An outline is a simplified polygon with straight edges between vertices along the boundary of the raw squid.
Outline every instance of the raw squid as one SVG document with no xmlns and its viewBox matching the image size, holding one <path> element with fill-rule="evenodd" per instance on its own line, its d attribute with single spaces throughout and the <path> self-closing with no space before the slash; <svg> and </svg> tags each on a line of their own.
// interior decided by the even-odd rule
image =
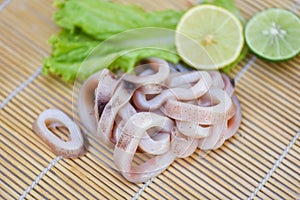
<svg viewBox="0 0 300 200">
<path fill-rule="evenodd" d="M 225 75 L 218 72 L 192 71 L 177 72 L 176 70 L 170 70 L 169 64 L 163 60 L 153 58 L 147 60 L 146 64 L 136 68 L 136 74 L 123 74 L 118 79 L 111 73 L 106 70 L 99 74 L 97 90 L 92 84 L 91 88 L 95 90 L 94 111 L 95 115 L 92 121 L 97 121 L 96 130 L 92 132 L 104 143 L 114 149 L 114 160 L 117 167 L 127 180 L 133 182 L 144 182 L 163 171 L 177 158 L 183 158 L 189 156 L 198 148 L 205 150 L 218 148 L 238 130 L 241 118 L 241 110 L 238 100 L 234 94 L 234 87 L 231 80 Z M 132 166 L 133 157 L 138 152 L 144 152 L 155 156 L 138 166 Z M 87 110 L 91 109 L 90 102 L 79 104 L 79 110 Z M 90 131 L 96 128 L 91 123 L 85 122 Z M 91 77 L 84 86 L 83 90 L 87 89 L 86 85 L 95 78 Z M 89 117 L 82 116 L 82 121 L 91 121 Z"/>
</svg>

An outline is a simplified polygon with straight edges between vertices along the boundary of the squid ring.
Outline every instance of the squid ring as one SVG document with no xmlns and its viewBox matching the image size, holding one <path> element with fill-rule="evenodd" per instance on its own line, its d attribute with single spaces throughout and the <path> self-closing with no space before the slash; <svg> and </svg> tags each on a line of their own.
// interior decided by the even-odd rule
<svg viewBox="0 0 300 200">
<path fill-rule="evenodd" d="M 220 89 L 216 88 L 212 88 L 210 91 L 210 95 L 211 95 L 214 101 L 220 102 L 216 105 L 208 107 L 199 106 L 183 102 L 178 101 L 171 99 L 165 102 L 161 109 L 163 113 L 171 118 L 178 120 L 190 122 L 203 125 L 209 125 L 219 123 L 226 119 L 230 118 L 234 115 L 235 107 L 229 95 L 224 91 Z"/>
<path fill-rule="evenodd" d="M 81 156 L 85 154 L 87 150 L 84 144 L 84 139 L 82 134 L 78 126 L 63 112 L 59 110 L 55 109 L 49 109 L 42 112 L 33 124 L 33 129 L 36 134 L 51 148 L 56 155 L 60 155 L 67 158 L 75 158 Z M 70 134 L 70 141 L 65 142 L 56 136 L 53 132 L 49 130 L 49 126 L 55 125 L 59 124 L 65 126 L 68 130 Z"/>
</svg>

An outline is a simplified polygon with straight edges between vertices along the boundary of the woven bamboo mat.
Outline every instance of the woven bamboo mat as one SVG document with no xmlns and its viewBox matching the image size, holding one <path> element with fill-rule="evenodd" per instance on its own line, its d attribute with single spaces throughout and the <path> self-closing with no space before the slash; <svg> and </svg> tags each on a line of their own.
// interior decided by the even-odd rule
<svg viewBox="0 0 300 200">
<path fill-rule="evenodd" d="M 58 30 L 51 19 L 54 9 L 50 0 L 0 0 L 0 11 L 0 141 L 1 153 L 0 199 L 16 199 L 23 195 L 28 199 L 131 199 L 248 199 L 300 199 L 300 191 L 300 57 L 284 63 L 267 63 L 250 54 L 232 71 L 231 76 L 236 78 L 236 92 L 242 104 L 243 118 L 239 131 L 219 149 L 202 158 L 199 151 L 185 159 L 178 159 L 160 176 L 144 184 L 131 184 L 126 181 L 109 165 L 113 164 L 111 152 L 91 137 L 89 151 L 84 157 L 77 159 L 63 159 L 54 155 L 31 130 L 32 123 L 41 111 L 48 108 L 58 108 L 72 116 L 72 85 L 63 82 L 57 78 L 49 76 L 45 77 L 40 74 L 42 58 L 50 53 L 50 48 L 46 41 L 51 34 Z M 300 2 L 295 0 L 269 0 L 265 1 L 235 0 L 247 20 L 259 10 L 270 7 L 279 7 L 292 10 L 299 15 Z M 183 0 L 152 0 L 120 0 L 120 2 L 139 4 L 148 10 L 169 8 L 184 9 L 189 5 Z"/>
</svg>

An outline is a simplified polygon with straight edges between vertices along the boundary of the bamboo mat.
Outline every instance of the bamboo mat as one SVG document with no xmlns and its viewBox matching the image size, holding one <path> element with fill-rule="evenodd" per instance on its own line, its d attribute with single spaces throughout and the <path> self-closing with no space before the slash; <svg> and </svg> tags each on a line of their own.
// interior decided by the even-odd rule
<svg viewBox="0 0 300 200">
<path fill-rule="evenodd" d="M 40 74 L 42 58 L 51 52 L 46 40 L 58 29 L 51 19 L 54 9 L 50 0 L 6 0 L 2 0 L 0 6 L 0 141 L 1 153 L 0 199 L 17 199 L 23 194 L 28 199 L 184 199 L 300 199 L 300 193 L 300 81 L 300 56 L 284 63 L 270 63 L 262 61 L 251 54 L 238 65 L 229 76 L 237 78 L 236 91 L 242 105 L 243 119 L 239 131 L 219 149 L 204 157 L 200 151 L 185 159 L 178 159 L 163 173 L 154 179 L 143 184 L 133 184 L 124 180 L 113 167 L 112 155 L 110 151 L 89 135 L 89 153 L 78 159 L 63 159 L 54 155 L 31 130 L 32 123 L 42 110 L 49 108 L 58 108 L 72 116 L 72 85 L 50 76 L 45 77 Z M 295 0 L 269 0 L 265 1 L 235 0 L 246 20 L 260 10 L 270 7 L 278 7 L 292 10 L 299 15 L 300 2 Z M 148 10 L 169 8 L 184 9 L 188 7 L 187 1 L 169 0 L 162 1 L 156 0 L 120 0 L 120 2 L 139 4 Z"/>
</svg>

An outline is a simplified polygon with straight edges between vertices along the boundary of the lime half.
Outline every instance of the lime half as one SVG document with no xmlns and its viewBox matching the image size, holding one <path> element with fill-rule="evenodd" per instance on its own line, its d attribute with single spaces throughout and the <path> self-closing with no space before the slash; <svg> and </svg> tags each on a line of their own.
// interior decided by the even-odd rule
<svg viewBox="0 0 300 200">
<path fill-rule="evenodd" d="M 245 39 L 247 44 L 252 51 L 259 56 L 268 60 L 275 61 L 285 60 L 293 57 L 297 55 L 300 51 L 300 20 L 296 15 L 289 11 L 277 8 L 273 8 L 262 11 L 253 16 L 247 24 L 245 28 Z"/>
<path fill-rule="evenodd" d="M 224 67 L 235 61 L 238 57 L 242 49 L 244 42 L 242 25 L 237 17 L 227 10 L 213 5 L 198 5 L 187 11 L 181 19 L 177 26 L 175 40 L 176 38 L 176 45 L 178 53 L 186 63 L 198 69 L 204 69 L 211 70 Z"/>
</svg>

